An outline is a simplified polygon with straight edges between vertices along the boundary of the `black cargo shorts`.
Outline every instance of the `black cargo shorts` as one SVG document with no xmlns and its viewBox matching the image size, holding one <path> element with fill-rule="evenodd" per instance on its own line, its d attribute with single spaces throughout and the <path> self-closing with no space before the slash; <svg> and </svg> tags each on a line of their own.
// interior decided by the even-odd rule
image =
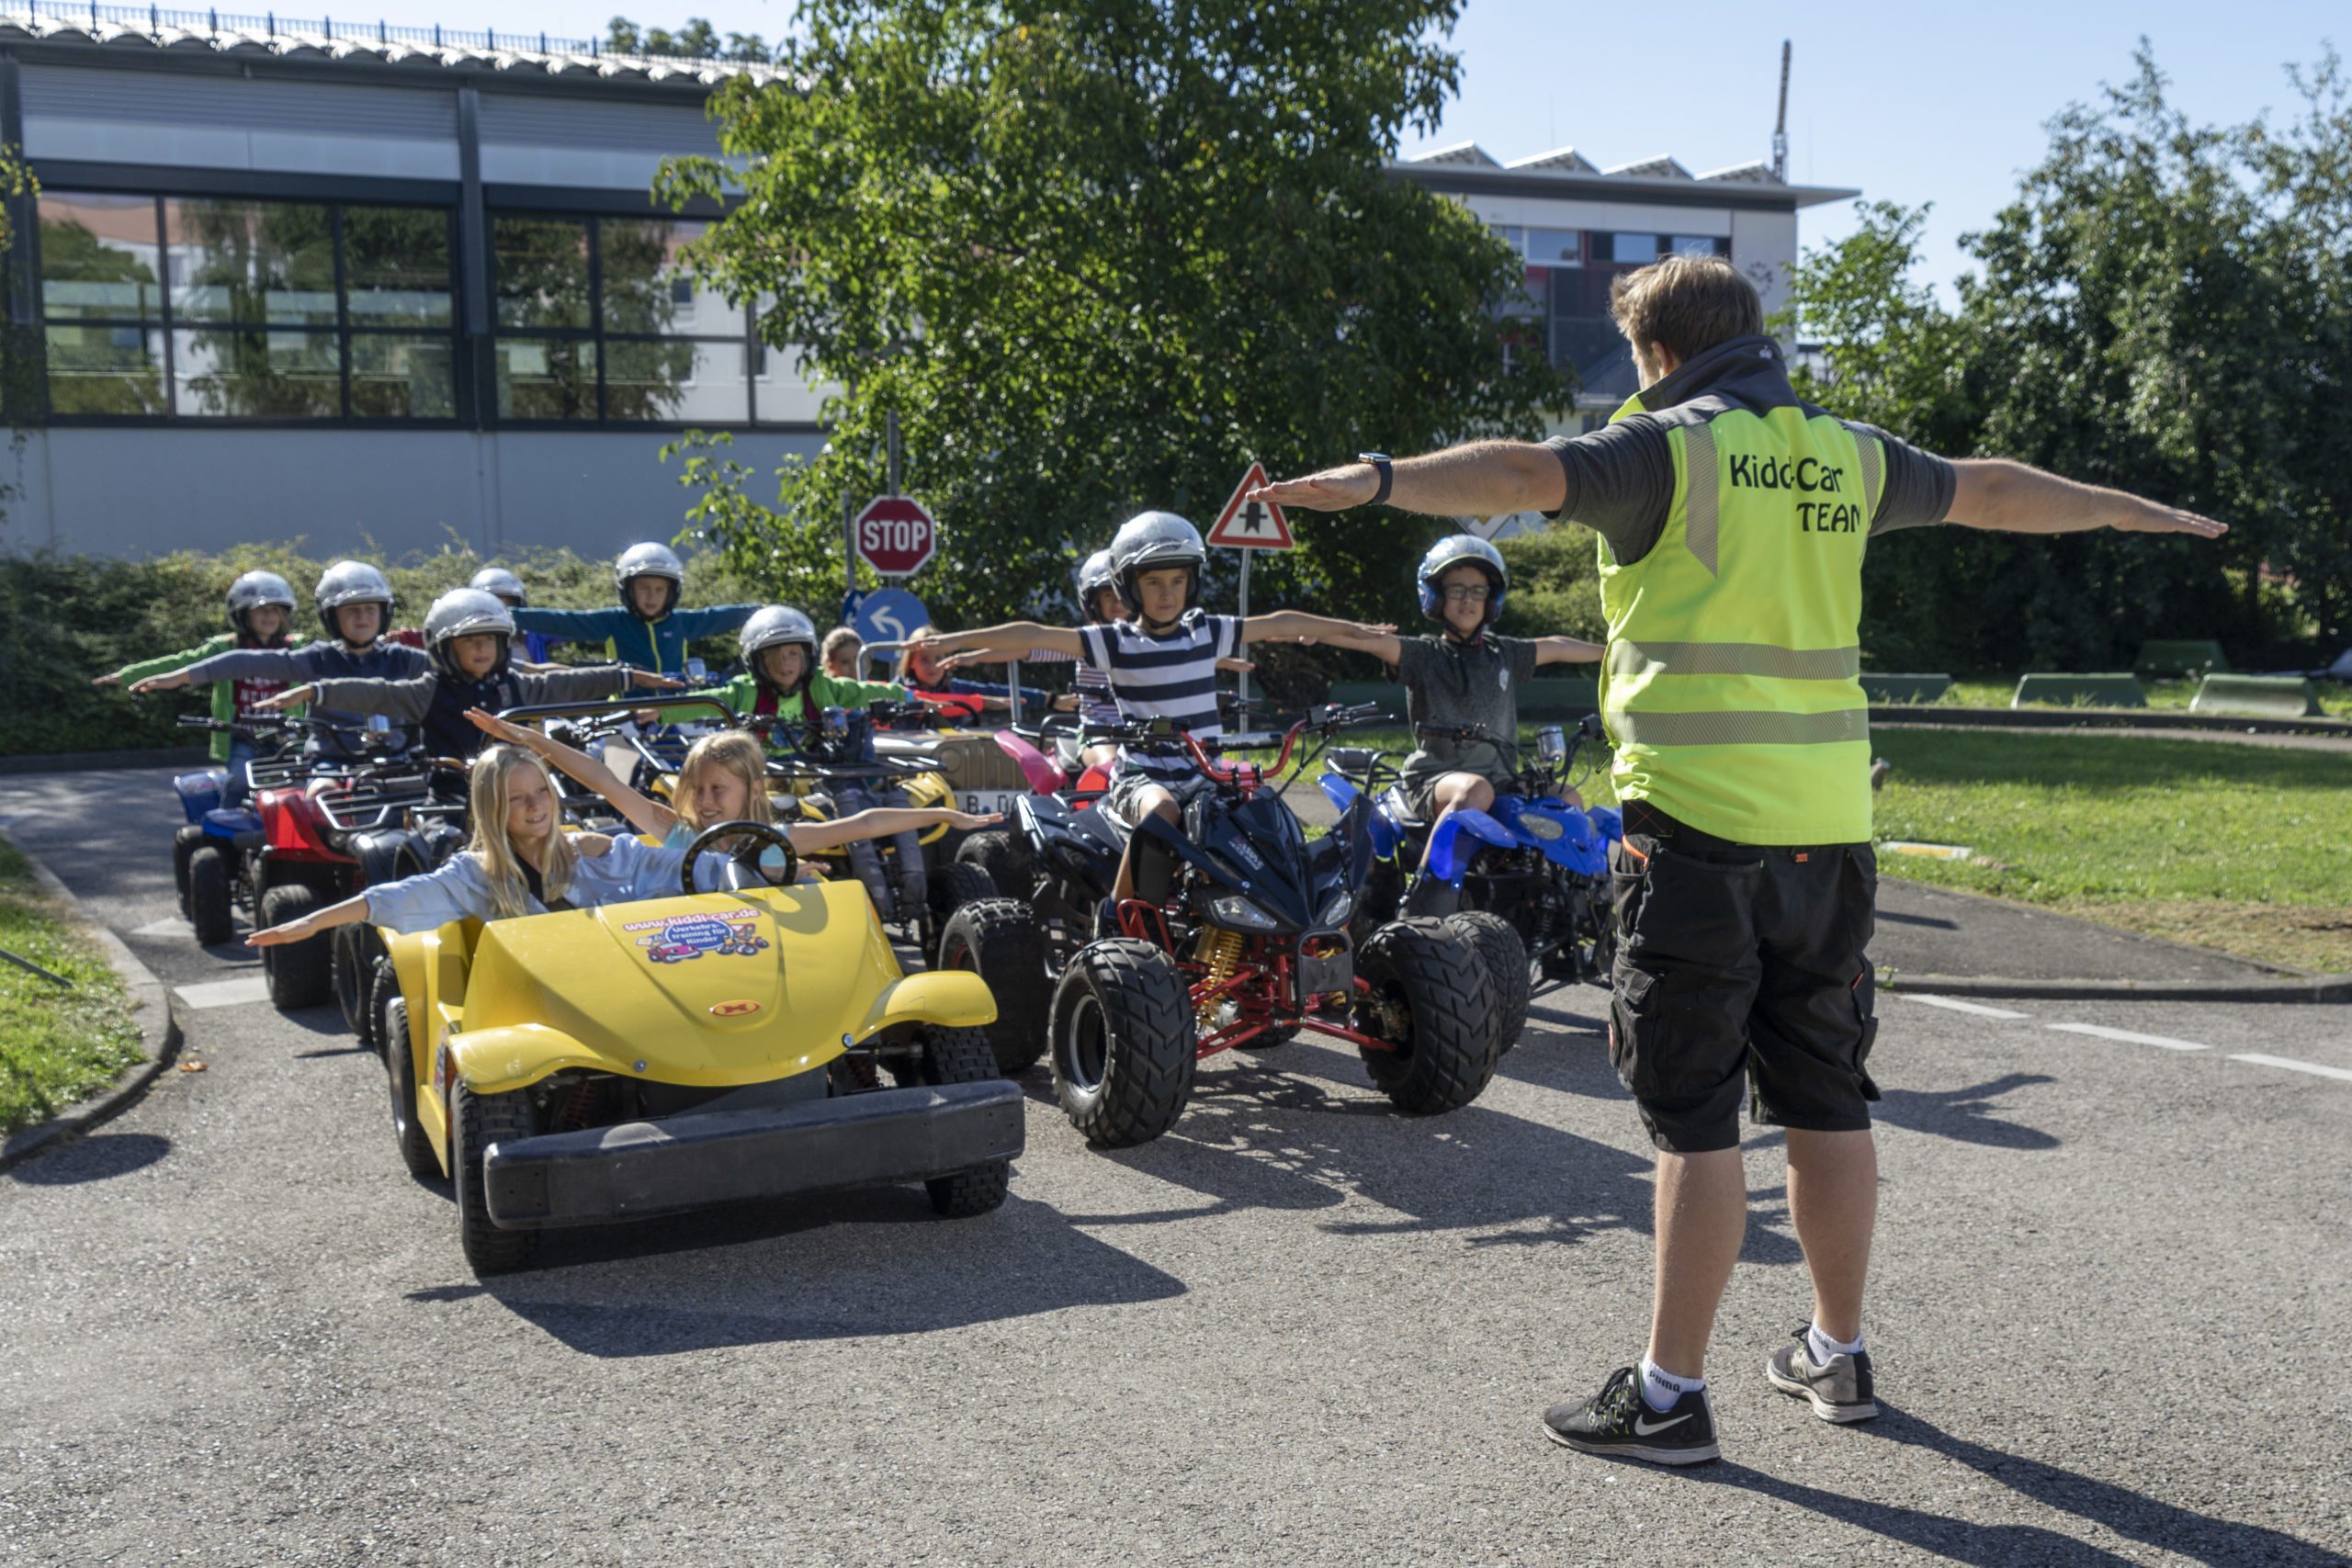
<svg viewBox="0 0 2352 1568">
<path fill-rule="evenodd" d="M 1626 804 L 1623 841 L 1611 849 L 1617 945 L 1612 978 L 1611 1058 L 1658 1148 L 1690 1155 L 1737 1146 L 1743 1090 L 1757 1124 L 1817 1131 L 1865 1131 L 1879 1091 L 1865 1069 L 1875 1031 L 1872 972 L 1864 953 L 1873 931 L 1876 872 L 1869 844 L 1791 847 L 1742 845 L 1699 832 L 1638 802 Z"/>
</svg>

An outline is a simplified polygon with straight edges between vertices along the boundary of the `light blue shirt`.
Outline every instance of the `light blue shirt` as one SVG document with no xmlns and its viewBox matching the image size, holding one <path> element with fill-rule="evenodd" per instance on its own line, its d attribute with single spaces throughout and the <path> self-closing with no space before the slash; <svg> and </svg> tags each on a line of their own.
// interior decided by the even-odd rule
<svg viewBox="0 0 2352 1568">
<path fill-rule="evenodd" d="M 684 851 L 699 835 L 681 818 L 673 826 L 662 841 L 662 849 Z M 763 849 L 759 857 L 761 870 L 770 873 L 782 872 L 785 864 L 783 851 L 771 844 Z M 810 880 L 809 876 L 804 874 L 800 880 Z"/>
<path fill-rule="evenodd" d="M 497 918 L 481 859 L 470 850 L 458 852 L 435 871 L 367 889 L 370 922 L 404 932 L 431 931 L 455 919 Z M 680 896 L 684 848 L 650 848 L 631 835 L 615 835 L 605 856 L 577 855 L 571 880 L 560 896 L 576 908 Z M 725 858 L 707 853 L 698 859 L 695 875 L 698 891 L 718 890 Z M 547 913 L 545 906 L 526 895 L 529 914 Z"/>
</svg>

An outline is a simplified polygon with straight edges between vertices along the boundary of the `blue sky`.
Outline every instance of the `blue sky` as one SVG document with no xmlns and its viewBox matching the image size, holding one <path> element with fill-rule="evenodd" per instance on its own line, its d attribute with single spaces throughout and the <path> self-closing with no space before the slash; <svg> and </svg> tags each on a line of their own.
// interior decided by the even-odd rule
<svg viewBox="0 0 2352 1568">
<path fill-rule="evenodd" d="M 2282 66 L 2318 59 L 2328 38 L 2352 51 L 2352 13 L 2338 0 L 2254 0 L 2253 4 L 2048 0 L 1951 6 L 1772 7 L 1690 0 L 1672 6 L 1574 6 L 1540 0 L 1469 0 L 1452 42 L 1464 57 L 1462 92 L 1437 135 L 1408 141 L 1406 151 L 1475 139 L 1503 162 L 1572 143 L 1602 166 L 1667 152 L 1694 172 L 1768 155 L 1782 37 L 1795 44 L 1789 118 L 1792 177 L 1911 204 L 1932 201 L 1926 276 L 1943 286 L 1964 267 L 1957 240 L 1990 219 L 2048 145 L 2043 123 L 2068 102 L 2096 98 L 2101 83 L 2128 77 L 2135 39 L 2146 34 L 2173 85 L 2174 101 L 2199 120 L 2233 121 L 2296 105 Z M 601 33 L 609 10 L 571 0 L 481 0 L 446 10 L 430 0 L 399 0 L 387 18 L 583 36 Z M 676 15 L 652 10 L 650 0 L 623 0 L 621 8 L 650 26 L 706 15 L 723 31 L 778 35 L 791 13 L 784 0 L 665 0 Z M 1810 244 L 1851 228 L 1843 205 L 1809 210 L 1803 233 Z"/>
</svg>

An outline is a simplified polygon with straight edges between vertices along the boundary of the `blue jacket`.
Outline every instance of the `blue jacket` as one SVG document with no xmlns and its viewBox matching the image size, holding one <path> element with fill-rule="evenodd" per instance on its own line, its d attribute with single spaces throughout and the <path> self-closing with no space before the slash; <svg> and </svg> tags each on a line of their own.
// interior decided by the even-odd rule
<svg viewBox="0 0 2352 1568">
<path fill-rule="evenodd" d="M 527 607 L 512 612 L 519 632 L 546 634 L 550 639 L 603 644 L 609 660 L 659 673 L 675 675 L 684 671 L 685 644 L 692 639 L 736 630 L 761 606 L 749 604 L 673 610 L 657 621 L 648 622 L 622 606 L 582 610 Z"/>
<path fill-rule="evenodd" d="M 433 666 L 424 651 L 382 638 L 355 656 L 341 641 L 315 640 L 298 649 L 240 649 L 227 651 L 186 667 L 190 684 L 261 678 L 283 680 L 293 685 L 329 680 L 402 680 L 428 674 Z M 339 728 L 314 731 L 305 749 L 312 754 L 343 759 L 365 754 L 366 716 L 312 705 L 308 716 Z M 406 739 L 413 745 L 417 736 L 408 730 Z"/>
</svg>

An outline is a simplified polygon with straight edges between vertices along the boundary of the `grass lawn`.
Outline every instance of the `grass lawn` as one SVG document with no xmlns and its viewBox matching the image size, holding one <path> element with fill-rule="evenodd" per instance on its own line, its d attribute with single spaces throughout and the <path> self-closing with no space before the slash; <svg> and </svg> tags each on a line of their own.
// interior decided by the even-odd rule
<svg viewBox="0 0 2352 1568">
<path fill-rule="evenodd" d="M 1876 802 L 1880 838 L 1970 845 L 1979 858 L 1956 863 L 1883 855 L 1882 870 L 1903 876 L 2030 902 L 2130 929 L 2302 968 L 2352 972 L 2352 760 L 2338 752 L 2085 734 L 1937 732 L 1888 728 L 1873 731 L 1875 750 L 1896 768 Z"/>
<path fill-rule="evenodd" d="M 141 1034 L 119 976 L 79 922 L 40 890 L 19 853 L 0 843 L 0 945 L 75 983 L 71 992 L 0 959 L 0 1134 L 47 1118 L 107 1085 L 127 1066 L 141 1059 Z"/>
<path fill-rule="evenodd" d="M 2017 685 L 2016 677 L 1960 677 L 1934 706 L 2008 707 Z M 2142 680 L 2150 710 L 2188 711 L 2200 683 L 2194 678 L 2164 681 Z M 2352 685 L 2335 681 L 2314 681 L 2314 686 L 2322 710 L 2332 718 L 2352 718 Z M 2057 705 L 2030 705 L 2036 707 L 2053 706 Z"/>
</svg>

